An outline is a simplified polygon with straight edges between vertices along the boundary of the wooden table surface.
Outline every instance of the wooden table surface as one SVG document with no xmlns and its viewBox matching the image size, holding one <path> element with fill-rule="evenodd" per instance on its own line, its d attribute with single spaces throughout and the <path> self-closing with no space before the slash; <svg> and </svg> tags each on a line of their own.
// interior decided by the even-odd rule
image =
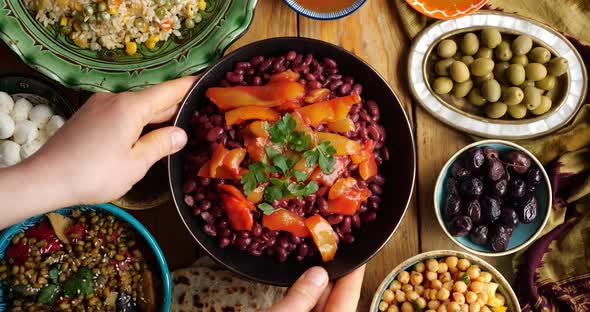
<svg viewBox="0 0 590 312">
<path fill-rule="evenodd" d="M 333 21 L 317 21 L 298 15 L 280 0 L 259 0 L 253 24 L 245 35 L 230 47 L 230 51 L 248 43 L 265 38 L 285 36 L 299 36 L 319 39 L 339 45 L 364 59 L 383 75 L 397 93 L 413 124 L 417 148 L 418 165 L 416 190 L 406 215 L 398 230 L 383 250 L 368 263 L 358 311 L 368 310 L 374 291 L 391 269 L 407 258 L 426 251 L 440 249 L 459 249 L 444 234 L 439 226 L 433 211 L 433 191 L 436 178 L 441 168 L 451 155 L 471 141 L 469 137 L 440 123 L 418 105 L 412 103 L 407 84 L 406 73 L 407 56 L 410 43 L 402 28 L 394 4 L 389 0 L 371 0 L 355 13 L 345 18 Z M 132 212 L 154 235 L 164 251 L 171 269 L 188 266 L 200 255 L 198 249 L 179 218 L 173 203 L 169 202 L 152 210 Z M 13 73 L 23 73 L 40 76 L 25 65 L 2 43 L 0 47 L 0 74 Z M 508 278 L 512 278 L 511 256 L 487 259 Z M 87 93 L 76 92 L 61 88 L 73 103 L 80 104 L 87 97 Z"/>
</svg>

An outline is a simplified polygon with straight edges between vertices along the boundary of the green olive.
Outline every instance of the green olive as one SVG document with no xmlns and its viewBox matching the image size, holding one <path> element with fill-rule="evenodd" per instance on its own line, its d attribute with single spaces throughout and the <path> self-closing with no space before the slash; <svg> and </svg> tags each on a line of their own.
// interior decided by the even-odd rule
<svg viewBox="0 0 590 312">
<path fill-rule="evenodd" d="M 535 47 L 529 52 L 528 56 L 531 61 L 536 63 L 545 64 L 550 61 L 551 57 L 551 53 L 548 49 L 541 47 Z"/>
<path fill-rule="evenodd" d="M 506 104 L 510 106 L 515 105 L 521 103 L 524 97 L 524 93 L 523 93 L 522 89 L 521 89 L 517 87 L 509 87 L 504 90 L 503 89 L 502 97 L 502 101 Z"/>
<path fill-rule="evenodd" d="M 527 87 L 523 89 L 524 97 L 522 103 L 526 106 L 528 110 L 533 110 L 537 108 L 540 104 L 541 100 L 541 94 L 540 90 L 534 87 Z"/>
<path fill-rule="evenodd" d="M 472 88 L 467 97 L 468 102 L 476 106 L 483 106 L 487 101 L 481 94 L 481 93 L 480 89 L 476 88 Z"/>
<path fill-rule="evenodd" d="M 453 81 L 450 79 L 446 77 L 437 77 L 433 83 L 433 89 L 435 93 L 440 94 L 446 94 L 450 92 L 452 90 L 453 86 Z"/>
<path fill-rule="evenodd" d="M 185 18 L 184 25 L 187 29 L 191 29 L 195 27 L 195 22 L 191 18 L 187 18 L 186 20 Z"/>
<path fill-rule="evenodd" d="M 458 83 L 454 84 L 452 91 L 453 95 L 458 98 L 462 98 L 468 95 L 470 91 L 471 91 L 473 87 L 473 83 L 472 80 L 468 80 L 461 83 Z"/>
<path fill-rule="evenodd" d="M 462 56 L 459 60 L 466 64 L 468 66 L 470 66 L 474 61 L 474 57 L 472 56 L 464 55 L 466 56 Z"/>
<path fill-rule="evenodd" d="M 92 6 L 88 5 L 89 6 L 84 7 L 84 13 L 86 16 L 90 16 L 94 14 L 94 8 Z"/>
<path fill-rule="evenodd" d="M 477 36 L 473 33 L 468 33 L 464 35 L 464 36 L 461 43 L 461 52 L 465 55 L 472 55 L 476 54 L 479 49 L 479 40 Z"/>
<path fill-rule="evenodd" d="M 85 23 L 80 23 L 80 26 L 83 31 L 89 31 L 90 29 L 90 27 L 88 23 L 84 22 Z"/>
<path fill-rule="evenodd" d="M 541 98 L 539 106 L 535 109 L 531 110 L 531 114 L 532 113 L 536 115 L 541 115 L 545 113 L 550 109 L 552 105 L 552 101 L 549 97 L 545 96 L 541 96 Z"/>
<path fill-rule="evenodd" d="M 562 75 L 568 71 L 568 62 L 565 58 L 561 57 L 558 57 L 554 58 L 549 62 L 547 66 L 547 70 L 549 74 L 557 77 Z"/>
<path fill-rule="evenodd" d="M 531 63 L 525 66 L 526 78 L 526 79 L 532 81 L 537 81 L 541 80 L 547 76 L 547 69 L 544 65 L 537 63 Z"/>
<path fill-rule="evenodd" d="M 513 64 L 519 64 L 523 66 L 525 66 L 530 63 L 526 55 L 515 55 L 510 59 L 510 63 Z"/>
<path fill-rule="evenodd" d="M 92 23 L 96 22 L 96 16 L 94 15 L 92 15 L 89 17 L 88 18 L 86 22 L 89 24 L 93 24 Z"/>
<path fill-rule="evenodd" d="M 548 91 L 554 88 L 556 84 L 556 79 L 555 77 L 551 75 L 547 75 L 546 77 L 536 82 L 535 81 L 535 86 L 540 89 L 547 91 Z"/>
<path fill-rule="evenodd" d="M 522 84 L 525 80 L 526 76 L 525 70 L 523 66 L 519 64 L 511 64 L 506 71 L 506 77 L 509 82 L 513 85 L 517 86 Z"/>
<path fill-rule="evenodd" d="M 475 60 L 470 66 L 472 75 L 480 77 L 485 75 L 491 73 L 494 68 L 494 63 L 492 59 L 488 58 L 480 57 Z"/>
<path fill-rule="evenodd" d="M 513 53 L 508 42 L 504 41 L 502 41 L 494 50 L 495 55 L 498 60 L 502 61 L 506 61 L 510 60 L 513 55 Z"/>
<path fill-rule="evenodd" d="M 499 82 L 494 79 L 490 79 L 492 80 L 487 80 L 482 83 L 481 90 L 482 95 L 487 101 L 492 102 L 496 102 L 500 99 L 502 91 Z"/>
<path fill-rule="evenodd" d="M 491 49 L 492 49 L 498 46 L 502 41 L 502 36 L 500 32 L 497 29 L 493 28 L 487 28 L 483 30 L 482 31 L 481 35 L 482 41 L 482 45 L 483 45 Z"/>
<path fill-rule="evenodd" d="M 445 58 L 449 58 L 453 56 L 457 51 L 457 45 L 455 41 L 448 39 L 447 39 L 440 42 L 437 47 L 437 53 L 440 57 Z"/>
<path fill-rule="evenodd" d="M 478 58 L 485 58 L 492 59 L 493 55 L 493 50 L 489 48 L 485 47 L 481 47 L 475 55 L 474 57 L 477 59 Z"/>
<path fill-rule="evenodd" d="M 454 81 L 459 82 L 463 82 L 469 79 L 470 77 L 470 73 L 468 67 L 462 62 L 458 61 L 454 61 L 451 65 L 449 70 L 450 74 Z"/>
<path fill-rule="evenodd" d="M 454 61 L 452 58 L 446 58 L 435 63 L 434 68 L 434 70 L 438 75 L 443 76 L 449 76 L 449 69 L 451 65 Z"/>
<path fill-rule="evenodd" d="M 525 105 L 519 104 L 518 105 L 514 105 L 510 106 L 507 107 L 508 111 L 508 112 L 512 118 L 517 119 L 521 119 L 525 117 L 527 112 L 527 109 Z"/>
<path fill-rule="evenodd" d="M 201 22 L 202 20 L 203 19 L 201 14 L 200 13 L 196 13 L 194 17 L 193 18 L 193 19 L 197 24 Z"/>
<path fill-rule="evenodd" d="M 495 103 L 490 103 L 485 107 L 485 111 L 486 115 L 490 118 L 497 119 L 502 117 L 506 114 L 507 110 L 507 105 L 501 102 L 493 102 Z"/>
<path fill-rule="evenodd" d="M 475 77 L 474 82 L 475 85 L 477 86 L 481 86 L 483 83 L 484 82 L 488 80 L 495 79 L 494 74 L 491 72 L 483 76 L 479 77 Z"/>
<path fill-rule="evenodd" d="M 522 84 L 517 87 L 519 87 L 524 90 L 527 87 L 535 87 L 535 82 L 527 80 L 525 80 Z"/>
<path fill-rule="evenodd" d="M 102 21 L 106 21 L 110 20 L 111 16 L 111 14 L 109 12 L 103 11 L 104 12 L 100 12 L 100 18 Z"/>
<path fill-rule="evenodd" d="M 533 44 L 532 40 L 529 36 L 525 35 L 520 35 L 513 41 L 511 46 L 512 48 L 513 53 L 517 55 L 523 55 L 528 53 L 531 49 Z"/>
<path fill-rule="evenodd" d="M 500 82 L 505 84 L 507 83 L 507 79 L 505 73 L 507 69 L 510 65 L 508 62 L 500 62 L 495 64 L 494 68 L 493 73 L 496 79 Z"/>
<path fill-rule="evenodd" d="M 142 30 L 145 26 L 145 22 L 143 18 L 136 18 L 134 21 L 134 26 L 139 29 Z"/>
</svg>

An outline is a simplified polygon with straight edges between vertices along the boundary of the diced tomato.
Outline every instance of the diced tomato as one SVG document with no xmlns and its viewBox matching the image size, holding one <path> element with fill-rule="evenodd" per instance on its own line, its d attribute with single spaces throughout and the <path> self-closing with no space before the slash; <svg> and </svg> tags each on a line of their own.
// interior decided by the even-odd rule
<svg viewBox="0 0 590 312">
<path fill-rule="evenodd" d="M 336 121 L 345 118 L 353 105 L 361 102 L 361 97 L 357 94 L 348 96 L 335 98 L 327 101 L 320 102 L 305 106 L 297 110 L 301 115 L 304 121 L 308 124 L 315 127 L 323 123 Z"/>
<path fill-rule="evenodd" d="M 280 79 L 270 82 L 263 86 L 245 86 L 223 87 L 215 87 L 207 89 L 206 96 L 222 111 L 226 111 L 240 107 L 247 106 L 272 107 L 278 106 L 289 102 L 301 100 L 305 95 L 305 87 L 299 83 Z"/>
<path fill-rule="evenodd" d="M 262 224 L 269 229 L 275 231 L 285 231 L 290 233 L 297 237 L 310 237 L 311 235 L 308 228 L 306 227 L 304 222 L 304 218 L 288 210 L 284 209 L 278 209 L 270 215 L 263 215 Z"/>
<path fill-rule="evenodd" d="M 259 203 L 262 201 L 264 193 L 264 191 L 267 185 L 267 183 L 264 183 L 260 185 L 251 192 L 248 194 L 247 199 L 251 202 L 255 204 Z"/>
<path fill-rule="evenodd" d="M 21 265 L 25 263 L 28 259 L 30 255 L 31 251 L 31 247 L 28 245 L 21 242 L 12 245 L 7 249 L 6 253 L 7 257 L 11 258 L 13 259 L 15 264 L 17 265 Z"/>
<path fill-rule="evenodd" d="M 79 240 L 84 239 L 87 227 L 85 223 L 81 222 L 77 222 L 77 223 L 73 225 L 69 228 L 65 230 L 64 234 L 74 243 Z"/>
<path fill-rule="evenodd" d="M 227 125 L 231 126 L 235 124 L 241 124 L 248 120 L 254 120 L 275 121 L 280 118 L 280 114 L 272 108 L 265 107 L 251 106 L 246 106 L 242 107 L 239 107 L 225 113 L 225 120 Z"/>
<path fill-rule="evenodd" d="M 366 187 L 360 188 L 355 178 L 349 177 L 347 178 L 341 178 L 337 180 L 331 188 L 328 194 L 328 211 L 332 213 L 347 215 L 354 215 L 360 207 L 361 203 L 369 197 L 370 192 Z"/>
<path fill-rule="evenodd" d="M 269 81 L 271 82 L 280 81 L 288 81 L 295 82 L 299 80 L 300 76 L 300 74 L 291 70 L 287 70 L 280 73 L 275 74 L 271 76 Z"/>
<path fill-rule="evenodd" d="M 311 173 L 310 179 L 321 183 L 327 186 L 332 186 L 334 183 L 342 174 L 346 169 L 350 161 L 348 157 L 342 156 L 336 156 L 334 165 L 333 170 L 330 174 L 324 173 L 320 168 L 316 168 L 312 174 Z"/>
<path fill-rule="evenodd" d="M 335 132 L 344 133 L 350 131 L 354 131 L 355 129 L 355 125 L 353 121 L 348 118 L 344 118 L 336 121 L 327 123 L 327 125 L 328 129 Z"/>
<path fill-rule="evenodd" d="M 314 216 L 307 218 L 304 222 L 307 227 L 311 233 L 314 242 L 321 255 L 323 261 L 326 262 L 333 260 L 337 250 L 337 237 L 335 232 L 329 223 L 323 218 L 319 215 L 314 215 Z"/>
<path fill-rule="evenodd" d="M 60 250 L 63 246 L 60 240 L 56 236 L 52 227 L 46 220 L 42 220 L 39 224 L 35 226 L 30 228 L 25 232 L 25 236 L 30 238 L 34 238 L 38 241 L 44 240 L 46 242 L 45 246 L 39 249 L 40 253 L 43 254 L 54 252 Z M 81 233 L 79 237 L 83 238 L 85 227 Z M 68 229 L 64 234 L 68 235 Z"/>
<path fill-rule="evenodd" d="M 174 22 L 172 20 L 168 19 L 165 20 L 160 23 L 160 25 L 161 29 L 165 30 L 169 30 L 173 28 L 174 26 Z"/>
<path fill-rule="evenodd" d="M 316 137 L 317 135 L 318 142 L 328 141 L 336 150 L 336 154 L 334 154 L 338 156 L 347 155 L 354 155 L 358 153 L 361 149 L 361 144 L 344 136 L 332 133 L 324 132 L 316 132 Z"/>
<path fill-rule="evenodd" d="M 229 151 L 226 155 L 223 160 L 223 168 L 224 168 L 231 172 L 235 175 L 239 175 L 240 166 L 246 155 L 246 149 L 244 148 L 236 148 L 234 149 Z"/>
</svg>

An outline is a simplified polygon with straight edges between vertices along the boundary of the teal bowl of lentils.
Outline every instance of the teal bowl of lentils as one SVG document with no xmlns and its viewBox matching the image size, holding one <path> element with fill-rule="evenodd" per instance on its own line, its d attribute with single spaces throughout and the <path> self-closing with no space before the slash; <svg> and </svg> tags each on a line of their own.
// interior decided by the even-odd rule
<svg viewBox="0 0 590 312">
<path fill-rule="evenodd" d="M 162 251 L 153 237 L 139 221 L 121 209 L 109 204 L 79 206 L 60 209 L 53 212 L 28 219 L 5 230 L 0 237 L 0 312 L 9 311 L 110 311 L 143 312 L 170 311 L 171 287 L 169 270 Z"/>
</svg>

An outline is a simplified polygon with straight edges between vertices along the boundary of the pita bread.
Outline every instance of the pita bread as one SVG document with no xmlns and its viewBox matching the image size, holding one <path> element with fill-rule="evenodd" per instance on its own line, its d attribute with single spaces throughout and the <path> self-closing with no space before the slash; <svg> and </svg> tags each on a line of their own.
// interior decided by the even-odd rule
<svg viewBox="0 0 590 312">
<path fill-rule="evenodd" d="M 210 259 L 200 259 L 194 267 L 174 271 L 171 276 L 173 287 L 171 312 L 241 312 L 256 311 L 267 308 L 284 297 L 287 289 L 246 281 L 237 277 L 230 272 L 218 268 L 216 264 Z"/>
</svg>

